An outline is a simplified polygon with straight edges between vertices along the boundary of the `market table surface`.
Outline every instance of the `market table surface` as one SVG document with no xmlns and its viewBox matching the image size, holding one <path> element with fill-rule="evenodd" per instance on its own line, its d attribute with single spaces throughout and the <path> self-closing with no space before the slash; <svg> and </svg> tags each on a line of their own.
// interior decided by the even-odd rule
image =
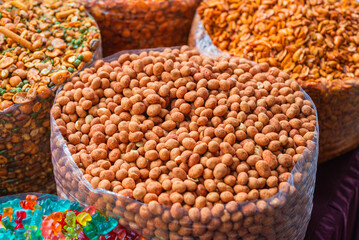
<svg viewBox="0 0 359 240">
<path fill-rule="evenodd" d="M 314 198 L 314 204 L 311 218 L 306 235 L 305 240 L 359 240 L 359 149 L 355 150 L 328 162 L 319 165 L 318 168 Z"/>
</svg>

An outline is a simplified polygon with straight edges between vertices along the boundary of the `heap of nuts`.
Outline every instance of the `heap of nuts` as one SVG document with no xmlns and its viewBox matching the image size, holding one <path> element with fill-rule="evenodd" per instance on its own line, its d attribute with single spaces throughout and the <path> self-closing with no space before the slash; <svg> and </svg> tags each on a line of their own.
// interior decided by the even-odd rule
<svg viewBox="0 0 359 240">
<path fill-rule="evenodd" d="M 100 33 L 93 18 L 87 15 L 84 6 L 74 0 L 63 0 L 59 1 L 32 2 L 25 4 L 18 1 L 8 1 L 0 6 L 1 19 L 0 24 L 0 49 L 2 53 L 0 56 L 0 110 L 4 110 L 15 104 L 22 104 L 31 102 L 37 97 L 42 99 L 47 98 L 51 95 L 51 88 L 55 85 L 60 84 L 69 79 L 72 73 L 83 68 L 87 62 L 88 63 L 92 60 L 93 54 L 99 46 Z"/>
<path fill-rule="evenodd" d="M 289 78 L 289 75 L 265 63 L 258 64 L 236 58 L 223 58 L 213 59 L 202 55 L 186 46 L 179 49 L 165 49 L 161 52 L 154 51 L 120 55 L 118 59 L 108 63 L 101 60 L 80 73 L 79 77 L 75 77 L 59 91 L 52 113 L 76 164 L 82 169 L 84 176 L 94 187 L 109 190 L 135 199 L 145 203 L 156 202 L 163 205 L 178 205 L 187 209 L 208 207 L 233 201 L 244 202 L 248 200 L 267 199 L 275 195 L 287 181 L 295 164 L 315 135 L 316 117 L 311 101 L 304 99 L 304 95 L 297 82 Z"/>
<path fill-rule="evenodd" d="M 55 190 L 51 161 L 50 144 L 50 111 L 55 95 L 58 86 L 69 79 L 72 74 L 89 64 L 98 53 L 100 42 L 100 34 L 94 19 L 88 15 L 80 1 L 74 0 L 48 0 L 44 1 L 5 1 L 0 4 L 0 155 L 0 195 L 7 195 L 22 192 L 50 192 Z"/>
<path fill-rule="evenodd" d="M 125 49 L 136 49 L 177 46 L 186 44 L 192 23 L 193 17 L 201 0 L 87 0 L 86 8 L 99 24 L 103 38 L 104 55 L 107 56 Z"/>
<path fill-rule="evenodd" d="M 246 0 L 242 1 L 234 0 L 207 0 L 202 3 L 198 10 L 204 27 L 215 45 L 221 49 L 233 55 L 249 59 L 258 62 L 269 62 L 270 66 L 275 66 L 287 73 L 291 74 L 290 77 L 297 81 L 311 97 L 318 108 L 319 122 L 321 134 L 320 147 L 320 160 L 324 161 L 351 149 L 359 145 L 357 135 L 359 131 L 358 119 L 359 89 L 358 83 L 359 71 L 359 32 L 359 3 L 355 0 L 344 1 L 322 0 L 290 0 L 286 1 L 280 0 L 256 1 Z"/>
</svg>

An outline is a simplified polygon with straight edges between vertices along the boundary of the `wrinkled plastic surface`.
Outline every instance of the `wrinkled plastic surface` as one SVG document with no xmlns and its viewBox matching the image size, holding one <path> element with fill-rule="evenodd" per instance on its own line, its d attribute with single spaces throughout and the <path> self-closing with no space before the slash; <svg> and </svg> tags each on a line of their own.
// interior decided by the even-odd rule
<svg viewBox="0 0 359 240">
<path fill-rule="evenodd" d="M 341 155 L 359 146 L 359 139 L 357 136 L 359 133 L 359 124 L 357 124 L 359 117 L 359 86 L 359 82 L 355 79 L 346 81 L 347 87 L 342 89 L 334 88 L 328 89 L 327 86 L 321 85 L 317 88 L 301 86 L 307 92 L 314 102 L 318 110 L 320 133 L 319 162 L 324 162 Z M 189 45 L 198 49 L 200 53 L 210 56 L 229 55 L 222 51 L 215 46 L 203 26 L 199 16 L 196 12 L 189 39 Z"/>
<path fill-rule="evenodd" d="M 281 189 L 276 195 L 271 198 L 264 200 L 249 201 L 244 203 L 238 203 L 234 202 L 224 205 L 224 210 L 221 217 L 215 217 L 207 207 L 199 209 L 201 216 L 196 223 L 190 222 L 189 211 L 183 208 L 174 208 L 170 206 L 161 206 L 161 211 L 149 211 L 148 205 L 138 201 L 113 192 L 102 189 L 94 189 L 90 183 L 84 178 L 82 172 L 73 160 L 63 137 L 59 131 L 54 119 L 51 115 L 51 150 L 58 195 L 65 198 L 79 202 L 85 205 L 92 205 L 109 216 L 119 219 L 119 223 L 134 230 L 148 239 L 182 239 L 178 236 L 186 236 L 195 239 L 211 239 L 217 236 L 221 236 L 217 239 L 303 239 L 309 221 L 312 208 L 318 152 L 318 125 L 315 130 L 315 137 L 294 167 L 288 180 L 290 187 Z M 124 51 L 104 59 L 104 61 L 111 61 L 117 59 L 122 53 L 138 53 L 139 51 Z M 305 99 L 312 100 L 305 93 Z"/>
<path fill-rule="evenodd" d="M 162 47 L 176 46 L 186 44 L 190 30 L 195 11 L 201 0 L 86 0 L 86 7 L 99 24 L 103 39 L 104 55 L 108 56 L 119 51 L 129 49 L 136 49 Z"/>
<path fill-rule="evenodd" d="M 36 192 L 55 193 L 56 189 L 51 161 L 50 144 L 50 112 L 59 84 L 52 87 L 50 96 L 45 99 L 41 99 L 38 95 L 32 102 L 25 104 L 15 104 L 1 112 L 0 110 L 0 196 L 9 195 L 24 192 Z M 93 59 L 83 67 L 86 67 L 96 60 L 102 58 L 101 43 L 93 54 Z"/>
</svg>

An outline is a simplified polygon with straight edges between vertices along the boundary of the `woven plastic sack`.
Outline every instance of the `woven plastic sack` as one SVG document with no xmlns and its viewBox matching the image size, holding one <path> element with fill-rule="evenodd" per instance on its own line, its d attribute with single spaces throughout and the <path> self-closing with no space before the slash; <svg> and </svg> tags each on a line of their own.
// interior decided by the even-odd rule
<svg viewBox="0 0 359 240">
<path fill-rule="evenodd" d="M 275 196 L 265 200 L 250 201 L 242 203 L 232 202 L 212 208 L 193 208 L 189 211 L 184 208 L 165 206 L 154 207 L 116 193 L 102 189 L 94 189 L 83 174 L 73 159 L 63 137 L 60 132 L 53 117 L 51 115 L 51 149 L 58 195 L 68 199 L 77 201 L 85 205 L 92 205 L 109 216 L 119 219 L 119 223 L 132 229 L 148 239 L 182 239 L 185 235 L 187 239 L 303 239 L 307 228 L 313 204 L 313 197 L 317 167 L 318 145 L 318 126 L 316 126 L 315 137 L 305 150 L 293 169 L 289 178 L 287 187 L 282 188 Z M 116 59 L 123 53 L 139 53 L 134 51 L 124 51 L 103 60 L 109 62 Z M 305 94 L 305 99 L 310 100 L 309 96 Z M 189 219 L 195 219 L 194 223 Z"/>
<path fill-rule="evenodd" d="M 343 154 L 359 146 L 359 139 L 357 136 L 359 132 L 359 125 L 357 122 L 359 115 L 359 110 L 357 106 L 359 105 L 359 81 L 355 79 L 346 81 L 347 86 L 343 89 L 337 88 L 328 89 L 327 86 L 322 85 L 318 88 L 314 88 L 309 86 L 302 86 L 312 99 L 316 105 L 318 112 L 320 132 L 319 163 L 327 161 Z M 199 15 L 196 12 L 189 39 L 189 45 L 193 47 L 197 47 L 200 53 L 209 55 L 210 56 L 227 55 L 227 53 L 223 52 L 214 45 L 201 22 Z"/>
<path fill-rule="evenodd" d="M 195 11 L 201 0 L 86 0 L 86 7 L 99 24 L 103 38 L 104 56 L 108 56 L 119 51 L 129 49 L 136 49 L 162 47 L 176 46 L 186 44 L 190 30 Z"/>
<path fill-rule="evenodd" d="M 0 196 L 9 195 L 24 192 L 36 192 L 55 193 L 56 189 L 51 161 L 50 144 L 50 111 L 57 91 L 60 85 L 54 85 L 51 89 L 51 94 L 45 98 L 40 98 L 38 94 L 31 102 L 24 104 L 15 104 L 0 112 Z M 96 60 L 102 58 L 101 41 L 99 46 L 93 54 L 93 58 L 83 67 L 86 67 Z"/>
</svg>

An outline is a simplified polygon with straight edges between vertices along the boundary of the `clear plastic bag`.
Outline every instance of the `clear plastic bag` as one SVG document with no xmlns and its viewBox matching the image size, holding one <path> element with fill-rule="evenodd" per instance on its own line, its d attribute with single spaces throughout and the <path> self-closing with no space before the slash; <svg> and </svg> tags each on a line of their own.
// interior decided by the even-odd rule
<svg viewBox="0 0 359 240">
<path fill-rule="evenodd" d="M 50 111 L 58 88 L 61 84 L 52 86 L 49 95 L 44 97 L 39 94 L 32 101 L 22 104 L 15 104 L 0 112 L 0 196 L 9 195 L 24 192 L 36 192 L 55 193 L 56 189 L 51 161 L 50 144 Z M 101 41 L 99 45 L 93 54 L 92 60 L 83 66 L 86 67 L 94 61 L 102 57 Z"/>
<path fill-rule="evenodd" d="M 94 189 L 87 179 L 83 176 L 83 172 L 74 161 L 62 135 L 59 130 L 53 117 L 51 115 L 51 150 L 58 195 L 67 199 L 74 200 L 86 205 L 92 205 L 109 216 L 119 219 L 119 223 L 132 229 L 148 239 L 181 239 L 185 237 L 189 239 L 303 239 L 309 221 L 313 203 L 313 197 L 317 167 L 318 145 L 318 126 L 316 126 L 314 139 L 305 150 L 293 169 L 289 178 L 287 187 L 282 188 L 277 194 L 270 198 L 265 200 L 248 201 L 243 203 L 233 201 L 226 204 L 218 204 L 211 208 L 193 208 L 189 210 L 172 206 L 154 205 L 146 204 L 113 192 L 102 189 Z M 124 53 L 139 53 L 134 51 L 124 51 L 104 59 L 109 62 L 117 58 Z M 308 95 L 304 93 L 306 99 L 311 101 Z"/>
<path fill-rule="evenodd" d="M 306 93 L 312 98 L 318 110 L 320 132 L 319 163 L 327 161 L 343 154 L 359 146 L 359 139 L 357 135 L 359 132 L 359 124 L 356 123 L 359 116 L 359 110 L 357 107 L 359 103 L 359 85 L 357 79 L 347 80 L 344 88 L 333 88 L 329 89 L 328 86 L 322 84 L 314 87 L 309 84 L 301 86 Z M 196 12 L 189 39 L 189 45 L 198 49 L 200 53 L 210 56 L 217 56 L 222 54 L 227 55 L 227 53 L 223 52 L 214 45 L 210 37 L 207 33 L 202 23 L 198 14 Z"/>
<path fill-rule="evenodd" d="M 99 24 L 103 38 L 104 56 L 108 56 L 122 50 L 176 46 L 186 44 L 195 11 L 201 0 L 86 0 L 86 7 Z"/>
</svg>

